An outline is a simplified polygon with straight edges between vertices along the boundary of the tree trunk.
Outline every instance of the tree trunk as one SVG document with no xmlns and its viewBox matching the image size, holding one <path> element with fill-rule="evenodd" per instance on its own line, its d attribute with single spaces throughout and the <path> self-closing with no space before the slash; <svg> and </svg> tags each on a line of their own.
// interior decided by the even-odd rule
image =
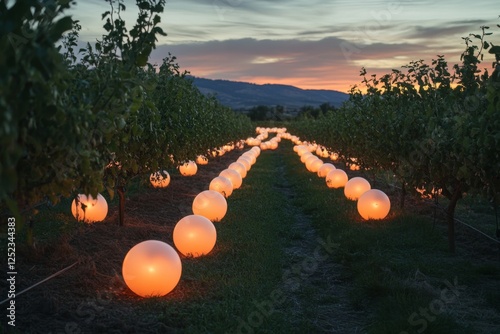
<svg viewBox="0 0 500 334">
<path fill-rule="evenodd" d="M 454 216 L 456 207 L 458 200 L 462 198 L 462 188 L 460 183 L 451 195 L 450 201 L 446 210 L 447 214 L 448 233 L 449 249 L 450 252 L 455 253 L 455 223 Z"/>
<path fill-rule="evenodd" d="M 117 190 L 119 197 L 119 225 L 122 226 L 124 225 L 124 216 L 125 196 L 125 189 L 123 186 L 119 186 L 118 185 Z"/>
</svg>

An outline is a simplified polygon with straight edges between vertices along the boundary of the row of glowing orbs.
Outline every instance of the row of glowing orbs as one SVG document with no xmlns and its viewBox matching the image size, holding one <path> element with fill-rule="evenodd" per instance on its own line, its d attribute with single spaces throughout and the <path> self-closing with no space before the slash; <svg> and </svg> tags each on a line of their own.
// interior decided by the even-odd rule
<svg viewBox="0 0 500 334">
<path fill-rule="evenodd" d="M 286 128 L 279 128 L 275 127 L 273 128 L 269 128 L 257 127 L 255 131 L 259 134 L 255 137 L 250 137 L 246 139 L 246 144 L 250 146 L 259 146 L 260 149 L 263 150 L 271 149 L 272 150 L 276 149 L 280 140 L 282 135 L 286 133 Z M 265 141 L 268 137 L 270 132 L 278 134 L 269 141 Z"/>
<path fill-rule="evenodd" d="M 107 215 L 108 207 L 106 200 L 100 193 L 95 200 L 91 195 L 79 194 L 79 199 L 78 210 L 77 208 L 76 199 L 72 203 L 71 209 L 73 215 L 78 221 L 82 221 L 88 223 L 103 221 Z M 184 176 L 191 176 L 196 174 L 198 169 L 197 164 L 204 165 L 208 164 L 208 160 L 205 156 L 199 155 L 195 161 L 189 161 L 179 166 L 179 171 Z M 151 174 L 150 177 L 150 181 L 153 187 L 158 188 L 166 188 L 170 183 L 171 178 L 169 174 L 165 169 Z M 236 145 L 226 145 L 221 148 L 226 152 L 234 149 Z M 241 147 L 242 142 L 239 142 L 236 147 Z M 233 181 L 238 184 L 237 180 Z M 233 176 L 233 178 L 237 178 L 237 176 Z M 240 163 L 245 161 L 239 161 Z M 251 158 L 249 161 L 252 162 Z M 241 181 L 239 183 L 241 186 Z"/>
<path fill-rule="evenodd" d="M 287 129 L 283 127 L 284 128 L 279 128 L 275 127 L 271 128 L 267 127 L 266 128 L 262 127 L 256 127 L 256 132 L 260 134 L 263 133 L 271 133 L 282 134 L 286 133 Z"/>
<path fill-rule="evenodd" d="M 73 200 L 71 207 L 72 215 L 78 220 L 87 223 L 91 223 L 103 221 L 107 215 L 108 209 L 107 200 L 99 193 L 95 199 L 90 195 L 80 194 L 79 193 L 78 198 L 79 203 L 77 208 L 76 200 Z M 170 183 L 171 178 L 168 172 L 164 170 L 150 174 L 150 181 L 153 187 L 158 188 L 166 188 Z M 189 176 L 196 174 L 197 168 L 196 163 L 191 161 L 178 167 L 182 175 Z"/>
<path fill-rule="evenodd" d="M 198 169 L 198 165 L 204 165 L 208 164 L 208 159 L 203 155 L 198 155 L 195 161 L 189 161 L 179 166 L 179 172 L 184 176 L 192 176 L 196 174 Z M 153 187 L 158 188 L 163 188 L 168 186 L 170 182 L 170 177 L 167 171 L 163 170 L 164 171 L 159 171 L 150 175 L 150 181 Z M 232 150 L 236 147 L 241 147 L 241 141 L 236 145 L 226 145 L 216 150 L 212 151 L 214 156 L 220 155 L 220 156 Z"/>
<path fill-rule="evenodd" d="M 176 225 L 173 232 L 173 241 L 178 251 L 185 255 L 190 255 L 196 257 L 208 254 L 215 246 L 217 234 L 213 221 L 220 221 L 225 215 L 227 211 L 227 203 L 225 198 L 231 195 L 233 189 L 239 188 L 242 179 L 250 169 L 260 152 L 259 148 L 255 147 L 241 156 L 236 162 L 229 165 L 228 169 L 223 170 L 218 177 L 214 178 L 210 184 L 210 189 L 202 192 L 195 197 L 192 208 L 194 214 L 182 218 Z M 182 271 L 182 264 L 179 256 L 173 247 L 163 242 L 155 240 L 149 240 L 140 243 L 133 247 L 125 257 L 122 268 L 122 273 L 127 286 L 134 292 L 142 297 L 159 296 L 165 295 L 172 291 L 179 282 Z M 224 186 L 214 186 L 221 181 Z M 229 192 L 228 185 L 232 188 Z"/>
<path fill-rule="evenodd" d="M 331 188 L 337 188 L 344 187 L 344 194 L 348 200 L 357 201 L 357 208 L 360 215 L 366 220 L 373 219 L 384 219 L 388 214 L 390 210 L 390 201 L 387 195 L 383 192 L 377 189 L 371 189 L 370 183 L 365 179 L 361 177 L 355 177 L 349 180 L 347 175 L 342 169 L 336 169 L 334 165 L 329 163 L 325 163 L 320 159 L 311 153 L 311 147 L 302 145 L 296 145 L 293 150 L 301 157 L 301 161 L 305 164 L 308 171 L 317 173 L 319 177 L 325 178 L 327 186 Z M 322 154 L 322 156 L 329 156 L 328 151 L 325 155 L 323 148 L 318 147 L 315 154 Z"/>
<path fill-rule="evenodd" d="M 220 221 L 225 215 L 227 211 L 227 203 L 225 198 L 229 197 L 234 189 L 238 189 L 242 185 L 242 180 L 246 175 L 251 166 L 252 162 L 256 162 L 256 157 L 255 153 L 250 153 L 255 159 L 248 159 L 244 156 L 240 157 L 237 162 L 232 163 L 215 178 L 210 183 L 209 190 L 204 191 L 197 195 L 193 202 L 192 208 L 194 215 L 183 218 L 174 229 L 174 242 L 179 251 L 185 255 L 199 256 L 204 255 L 210 252 L 215 244 L 216 236 L 212 222 Z M 196 235 L 199 239 L 195 238 L 195 235 L 191 233 L 176 233 L 177 227 L 189 224 L 187 223 L 196 224 L 199 231 Z M 206 227 L 202 233 L 202 226 Z M 255 148 L 252 152 L 256 152 Z"/>
</svg>

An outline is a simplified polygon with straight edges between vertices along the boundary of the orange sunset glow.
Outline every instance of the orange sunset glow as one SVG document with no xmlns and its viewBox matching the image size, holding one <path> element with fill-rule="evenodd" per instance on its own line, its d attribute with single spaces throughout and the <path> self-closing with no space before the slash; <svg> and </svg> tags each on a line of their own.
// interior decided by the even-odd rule
<svg viewBox="0 0 500 334">
<path fill-rule="evenodd" d="M 467 36 L 471 33 L 480 33 L 480 27 L 484 25 L 494 26 L 497 22 L 496 1 L 484 0 L 477 1 L 472 5 L 466 1 L 361 1 L 351 2 L 261 1 L 229 0 L 201 1 L 190 0 L 186 1 L 169 1 L 162 16 L 161 27 L 169 35 L 160 38 L 150 58 L 151 63 L 158 64 L 170 53 L 175 56 L 182 69 L 197 77 L 249 82 L 259 84 L 271 83 L 291 85 L 306 89 L 330 89 L 346 92 L 354 85 L 360 83 L 359 71 L 364 66 L 370 74 L 383 75 L 412 61 L 422 59 L 429 63 L 438 55 L 444 55 L 451 72 L 453 64 L 458 62 L 465 47 L 462 37 Z M 106 2 L 78 2 L 74 15 L 86 28 L 81 34 L 82 42 L 93 41 L 102 34 L 102 23 L 98 14 L 106 10 Z M 126 1 L 127 9 L 122 15 L 131 25 L 136 15 L 133 1 Z M 489 65 L 489 60 L 485 58 L 485 66 Z"/>
</svg>

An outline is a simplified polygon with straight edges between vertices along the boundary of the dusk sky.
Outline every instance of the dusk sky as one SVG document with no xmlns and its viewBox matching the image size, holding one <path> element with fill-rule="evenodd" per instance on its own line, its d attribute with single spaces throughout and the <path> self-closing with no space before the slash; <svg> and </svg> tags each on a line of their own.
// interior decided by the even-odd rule
<svg viewBox="0 0 500 334">
<path fill-rule="evenodd" d="M 169 0 L 166 5 L 160 26 L 169 35 L 160 38 L 149 62 L 159 64 L 169 52 L 176 56 L 181 69 L 190 71 L 193 76 L 251 82 L 260 84 L 269 83 L 289 84 L 306 89 L 333 89 L 345 92 L 353 85 L 360 83 L 359 71 L 363 65 L 371 73 L 385 74 L 413 60 L 423 59 L 428 63 L 439 54 L 445 55 L 450 65 L 458 61 L 464 46 L 461 38 L 471 33 L 480 33 L 480 26 L 489 25 L 494 34 L 488 38 L 496 45 L 500 45 L 500 29 L 495 25 L 500 23 L 500 6 L 496 0 L 387 1 L 380 0 L 364 1 L 272 0 Z M 77 7 L 69 13 L 82 24 L 80 40 L 93 42 L 103 34 L 101 14 L 109 8 L 104 0 L 77 1 Z M 126 0 L 127 9 L 122 15 L 130 29 L 135 21 L 137 12 L 135 0 Z M 484 60 L 489 65 L 493 58 L 489 57 Z"/>
</svg>

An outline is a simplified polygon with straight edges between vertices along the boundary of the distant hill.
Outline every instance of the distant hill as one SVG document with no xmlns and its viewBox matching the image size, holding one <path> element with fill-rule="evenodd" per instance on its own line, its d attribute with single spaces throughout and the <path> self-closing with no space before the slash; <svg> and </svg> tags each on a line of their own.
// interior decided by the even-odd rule
<svg viewBox="0 0 500 334">
<path fill-rule="evenodd" d="M 290 85 L 272 84 L 267 84 L 259 85 L 250 83 L 225 80 L 215 80 L 195 77 L 191 77 L 198 88 L 204 95 L 215 95 L 219 102 L 236 110 L 247 110 L 258 105 L 264 105 L 269 106 L 280 105 L 289 110 L 296 110 L 305 105 L 309 105 L 317 107 L 323 103 L 327 102 L 334 106 L 338 107 L 348 98 L 348 94 L 332 90 L 305 90 Z"/>
</svg>

